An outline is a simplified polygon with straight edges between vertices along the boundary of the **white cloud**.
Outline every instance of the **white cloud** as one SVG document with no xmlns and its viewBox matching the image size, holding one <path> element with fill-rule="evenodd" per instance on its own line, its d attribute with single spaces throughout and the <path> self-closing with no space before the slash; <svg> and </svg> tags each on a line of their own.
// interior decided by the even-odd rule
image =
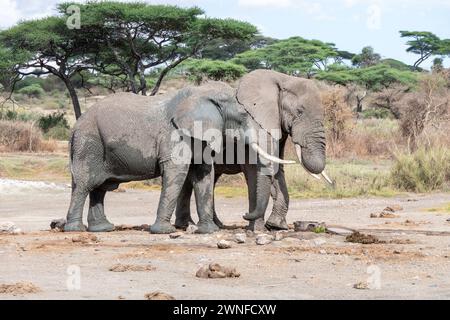
<svg viewBox="0 0 450 320">
<path fill-rule="evenodd" d="M 11 0 L 0 0 L 0 28 L 6 28 L 14 24 L 16 21 L 20 19 L 20 14 L 16 7 L 16 5 L 15 1 Z"/>
<path fill-rule="evenodd" d="M 293 5 L 293 1 L 289 0 L 239 0 L 237 5 L 244 7 L 289 7 Z"/>
<path fill-rule="evenodd" d="M 381 19 L 382 13 L 381 8 L 378 4 L 373 4 L 368 7 L 367 12 L 367 17 L 366 24 L 369 30 L 377 30 L 381 28 Z"/>
</svg>

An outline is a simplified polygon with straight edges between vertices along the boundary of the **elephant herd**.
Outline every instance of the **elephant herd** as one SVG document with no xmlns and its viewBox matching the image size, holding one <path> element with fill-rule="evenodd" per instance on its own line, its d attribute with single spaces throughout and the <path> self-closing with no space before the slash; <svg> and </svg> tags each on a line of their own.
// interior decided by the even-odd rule
<svg viewBox="0 0 450 320">
<path fill-rule="evenodd" d="M 153 233 L 172 233 L 178 228 L 185 228 L 193 222 L 190 210 L 190 199 L 194 192 L 198 216 L 197 233 L 211 233 L 223 226 L 215 212 L 214 205 L 214 186 L 221 175 L 243 173 L 248 186 L 249 210 L 244 216 L 251 228 L 287 229 L 286 216 L 288 210 L 289 198 L 283 165 L 294 162 L 283 159 L 286 142 L 290 135 L 300 163 L 312 176 L 332 182 L 325 173 L 325 137 L 322 108 L 319 91 L 312 80 L 302 79 L 267 70 L 256 70 L 243 77 L 236 90 L 222 82 L 209 82 L 201 86 L 184 88 L 175 93 L 152 97 L 139 96 L 131 93 L 121 93 L 109 96 L 92 107 L 80 117 L 75 126 L 70 139 L 70 163 L 72 178 L 72 193 L 65 231 L 84 231 L 83 216 L 84 203 L 89 195 L 88 230 L 92 232 L 112 231 L 115 227 L 107 220 L 104 210 L 105 192 L 117 189 L 121 183 L 162 177 L 162 187 L 156 220 L 149 230 Z M 267 221 L 263 219 L 271 196 L 273 200 L 273 210 Z M 170 223 L 174 210 L 176 215 L 175 226 Z"/>
</svg>

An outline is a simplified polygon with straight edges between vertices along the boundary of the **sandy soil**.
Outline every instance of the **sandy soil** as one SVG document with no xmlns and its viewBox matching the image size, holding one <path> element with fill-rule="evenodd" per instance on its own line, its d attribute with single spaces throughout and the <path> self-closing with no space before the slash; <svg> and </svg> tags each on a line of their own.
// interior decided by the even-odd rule
<svg viewBox="0 0 450 320">
<path fill-rule="evenodd" d="M 265 245 L 255 245 L 255 234 L 249 234 L 245 244 L 234 243 L 231 249 L 217 249 L 217 242 L 222 239 L 234 240 L 234 233 L 246 232 L 238 229 L 222 231 L 212 235 L 183 234 L 174 240 L 167 235 L 152 235 L 147 232 L 131 230 L 97 234 L 90 236 L 49 231 L 50 220 L 65 216 L 69 199 L 69 188 L 45 188 L 41 190 L 37 188 L 25 188 L 14 193 L 0 193 L 0 222 L 12 221 L 25 232 L 20 235 L 0 235 L 0 285 L 7 289 L 0 293 L 0 299 L 141 299 L 147 294 L 158 290 L 179 299 L 393 299 L 401 298 L 450 299 L 450 231 L 449 214 L 440 210 L 431 212 L 426 209 L 446 207 L 450 201 L 450 194 L 414 195 L 392 198 L 292 201 L 288 219 L 289 224 L 299 220 L 323 221 L 328 225 L 338 225 L 361 230 L 378 238 L 383 243 L 363 244 L 346 242 L 345 236 L 307 232 L 298 233 L 290 232 L 284 239 Z M 106 209 L 111 221 L 117 224 L 136 225 L 149 224 L 154 221 L 160 192 L 128 191 L 124 193 L 108 193 L 106 201 Z M 224 199 L 217 199 L 218 213 L 227 225 L 246 226 L 241 218 L 247 207 L 245 198 Z M 241 274 L 239 278 L 201 279 L 195 276 L 198 269 L 212 262 L 236 269 Z M 380 213 L 387 205 L 400 205 L 404 210 L 396 212 L 397 218 L 370 218 L 370 213 Z M 24 285 L 32 290 L 23 290 Z"/>
</svg>

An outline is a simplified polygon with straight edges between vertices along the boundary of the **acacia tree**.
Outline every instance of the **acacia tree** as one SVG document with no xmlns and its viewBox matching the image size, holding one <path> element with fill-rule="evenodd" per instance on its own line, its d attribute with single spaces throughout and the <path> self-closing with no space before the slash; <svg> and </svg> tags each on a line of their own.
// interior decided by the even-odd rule
<svg viewBox="0 0 450 320">
<path fill-rule="evenodd" d="M 71 79 L 81 71 L 89 69 L 90 65 L 86 60 L 86 51 L 89 41 L 74 30 L 69 29 L 66 24 L 66 20 L 61 17 L 49 17 L 41 19 L 21 22 L 17 25 L 7 30 L 3 31 L 0 35 L 0 41 L 12 54 L 17 55 L 27 56 L 27 59 L 15 65 L 14 71 L 17 77 L 22 77 L 30 75 L 39 75 L 52 74 L 62 80 L 68 90 L 72 103 L 76 118 L 81 117 L 81 109 L 77 93 Z"/>
<path fill-rule="evenodd" d="M 411 38 L 407 42 L 408 47 L 406 51 L 414 53 L 420 56 L 414 64 L 414 68 L 417 70 L 419 67 L 419 65 L 432 56 L 450 56 L 450 39 L 446 39 L 442 40 L 437 36 L 431 32 L 419 31 L 400 31 L 401 38 Z"/>
<path fill-rule="evenodd" d="M 246 67 L 250 70 L 261 68 L 274 70 L 295 76 L 306 75 L 309 79 L 316 73 L 321 70 L 327 70 L 330 62 L 334 58 L 338 56 L 337 50 L 335 49 L 334 44 L 326 43 L 316 40 L 309 40 L 298 37 L 294 37 L 287 39 L 278 41 L 263 48 L 248 51 L 238 55 L 233 61 Z"/>
<path fill-rule="evenodd" d="M 102 73 L 114 75 L 120 74 L 126 76 L 130 91 L 146 95 L 148 90 L 148 84 L 145 77 L 149 70 L 160 69 L 156 83 L 151 91 L 151 95 L 155 95 L 168 72 L 190 57 L 199 56 L 206 45 L 215 39 L 220 38 L 230 40 L 251 38 L 258 30 L 251 24 L 230 19 L 216 19 L 199 17 L 205 13 L 197 7 L 187 8 L 163 5 L 151 5 L 144 3 L 99 2 L 90 2 L 79 5 L 82 19 L 80 33 L 91 39 L 94 45 L 90 50 L 94 56 L 95 63 L 94 68 Z M 65 13 L 67 8 L 74 3 L 65 3 L 59 7 L 61 13 Z"/>
<path fill-rule="evenodd" d="M 381 54 L 375 53 L 374 49 L 370 46 L 365 46 L 362 50 L 360 54 L 358 54 L 354 55 L 351 59 L 352 64 L 355 66 L 362 68 L 372 66 L 377 64 L 380 63 L 381 58 Z"/>
</svg>

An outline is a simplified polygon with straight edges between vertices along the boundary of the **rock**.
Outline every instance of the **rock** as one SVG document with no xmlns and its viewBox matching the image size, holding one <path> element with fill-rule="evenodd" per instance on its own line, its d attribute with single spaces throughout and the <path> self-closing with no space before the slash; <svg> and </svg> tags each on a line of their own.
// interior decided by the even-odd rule
<svg viewBox="0 0 450 320">
<path fill-rule="evenodd" d="M 370 216 L 370 218 L 379 218 L 379 214 L 375 213 L 371 213 Z"/>
<path fill-rule="evenodd" d="M 450 222 L 450 218 L 445 221 Z"/>
<path fill-rule="evenodd" d="M 169 234 L 169 236 L 171 239 L 175 239 L 179 238 L 184 234 L 181 232 L 177 232 Z"/>
<path fill-rule="evenodd" d="M 313 232 L 319 228 L 323 227 L 324 228 L 327 226 L 323 223 L 321 223 L 313 221 L 297 221 L 295 222 L 294 223 L 294 230 L 297 232 L 304 232 L 308 231 Z"/>
<path fill-rule="evenodd" d="M 284 231 L 278 231 L 275 233 L 274 240 L 276 241 L 280 241 L 284 239 L 285 235 L 286 232 Z"/>
<path fill-rule="evenodd" d="M 317 239 L 313 239 L 313 242 L 315 246 L 320 246 L 326 243 L 326 240 L 323 238 L 315 238 Z"/>
<path fill-rule="evenodd" d="M 204 266 L 199 269 L 196 274 L 196 277 L 201 278 L 208 278 L 212 279 L 221 278 L 227 278 L 240 277 L 240 273 L 237 272 L 235 268 L 230 268 L 222 266 L 216 263 L 213 263 L 208 266 Z"/>
<path fill-rule="evenodd" d="M 94 234 L 84 233 L 86 234 L 81 234 L 73 237 L 72 240 L 73 243 L 80 243 L 84 244 L 95 243 L 99 241 L 97 237 L 98 236 L 92 235 Z"/>
<path fill-rule="evenodd" d="M 62 218 L 63 219 L 56 219 L 51 221 L 50 226 L 51 229 L 54 230 L 60 231 L 64 231 L 64 227 L 66 223 L 66 219 Z"/>
<path fill-rule="evenodd" d="M 331 234 L 333 234 L 345 236 L 350 235 L 354 232 L 353 230 L 339 227 L 329 227 L 331 228 L 327 228 L 327 232 Z"/>
<path fill-rule="evenodd" d="M 11 234 L 15 235 L 23 233 L 22 232 L 22 230 L 16 226 L 13 222 L 3 222 L 5 223 L 0 223 L 0 233 Z"/>
<path fill-rule="evenodd" d="M 395 214 L 392 213 L 392 211 L 384 211 L 380 213 L 379 218 L 398 218 L 399 216 Z"/>
<path fill-rule="evenodd" d="M 232 243 L 229 241 L 225 240 L 221 240 L 217 243 L 217 247 L 220 249 L 228 249 L 232 247 Z"/>
<path fill-rule="evenodd" d="M 399 205 L 391 205 L 389 206 L 388 206 L 382 211 L 395 212 L 403 210 L 403 207 Z"/>
<path fill-rule="evenodd" d="M 174 297 L 168 294 L 158 291 L 154 292 L 145 294 L 145 299 L 150 300 L 176 300 Z"/>
<path fill-rule="evenodd" d="M 363 290 L 369 289 L 369 286 L 367 282 L 358 282 L 360 283 L 356 283 L 353 287 L 353 288 Z"/>
<path fill-rule="evenodd" d="M 236 234 L 235 235 L 235 242 L 239 244 L 242 244 L 246 242 L 246 239 L 247 237 L 245 233 L 238 233 Z"/>
<path fill-rule="evenodd" d="M 258 234 L 256 237 L 256 244 L 259 245 L 265 245 L 269 244 L 273 241 L 273 237 L 271 235 L 265 234 Z"/>
<path fill-rule="evenodd" d="M 197 226 L 193 224 L 189 224 L 189 225 L 186 229 L 186 233 L 189 234 L 195 234 L 198 229 L 198 227 Z"/>
<path fill-rule="evenodd" d="M 117 264 L 108 269 L 110 270 L 108 271 L 117 272 L 137 272 L 154 271 L 156 268 L 150 265 L 131 265 Z"/>
<path fill-rule="evenodd" d="M 320 254 L 325 255 L 327 254 L 327 251 L 322 249 L 322 250 L 319 251 Z"/>
</svg>

